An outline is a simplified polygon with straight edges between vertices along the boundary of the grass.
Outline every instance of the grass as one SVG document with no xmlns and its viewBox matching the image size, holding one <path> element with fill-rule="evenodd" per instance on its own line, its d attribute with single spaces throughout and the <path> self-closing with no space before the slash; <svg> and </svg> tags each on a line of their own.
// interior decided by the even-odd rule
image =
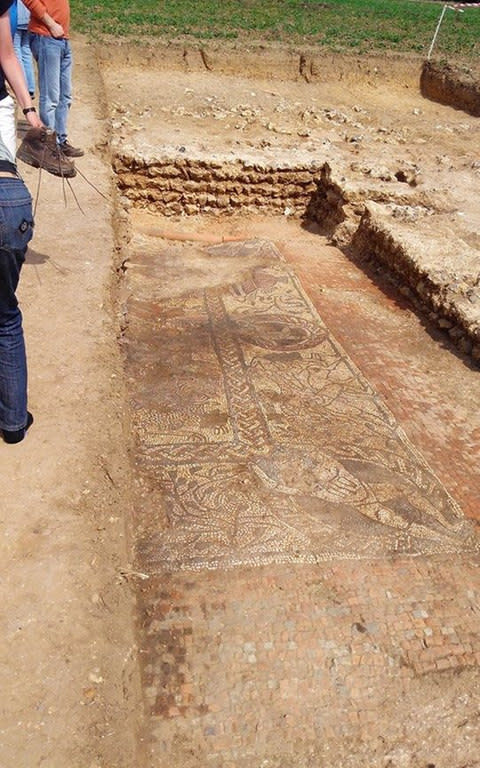
<svg viewBox="0 0 480 768">
<path fill-rule="evenodd" d="M 276 41 L 298 45 L 317 45 L 333 51 L 377 52 L 384 50 L 407 53 L 426 53 L 430 46 L 444 3 L 433 0 L 224 0 L 110 0 L 70 0 L 74 29 L 96 39 L 103 35 L 135 38 L 161 36 L 167 38 L 190 36 L 202 40 L 215 38 L 224 39 Z M 480 49 L 480 8 L 467 8 L 462 12 L 447 10 L 435 46 L 435 57 L 452 57 L 467 61 L 476 58 Z"/>
</svg>

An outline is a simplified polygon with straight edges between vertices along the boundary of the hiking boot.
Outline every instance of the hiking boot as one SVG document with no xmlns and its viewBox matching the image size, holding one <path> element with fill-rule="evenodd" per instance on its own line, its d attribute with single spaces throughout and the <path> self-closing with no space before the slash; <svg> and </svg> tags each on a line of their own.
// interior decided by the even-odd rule
<svg viewBox="0 0 480 768">
<path fill-rule="evenodd" d="M 55 132 L 42 128 L 31 128 L 25 135 L 17 151 L 17 158 L 30 165 L 36 168 L 40 168 L 53 175 L 69 178 L 76 176 L 76 170 L 72 161 L 61 152 L 57 144 Z"/>
<path fill-rule="evenodd" d="M 69 158 L 80 157 L 84 155 L 84 151 L 81 149 L 73 146 L 66 140 L 59 145 L 61 151 L 63 155 Z"/>
</svg>

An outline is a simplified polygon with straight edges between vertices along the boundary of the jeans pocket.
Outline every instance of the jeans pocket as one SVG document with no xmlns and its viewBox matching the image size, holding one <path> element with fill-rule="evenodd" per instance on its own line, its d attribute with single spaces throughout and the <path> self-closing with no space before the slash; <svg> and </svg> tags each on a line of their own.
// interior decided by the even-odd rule
<svg viewBox="0 0 480 768">
<path fill-rule="evenodd" d="M 9 199 L 5 199 L 5 193 L 4 184 L 0 185 L 0 209 L 0 248 L 10 250 L 17 254 L 25 255 L 28 244 L 32 238 L 34 225 L 30 195 L 20 180 L 7 180 L 15 185 L 21 184 L 24 191 L 20 190 L 16 200 L 13 193 Z"/>
</svg>

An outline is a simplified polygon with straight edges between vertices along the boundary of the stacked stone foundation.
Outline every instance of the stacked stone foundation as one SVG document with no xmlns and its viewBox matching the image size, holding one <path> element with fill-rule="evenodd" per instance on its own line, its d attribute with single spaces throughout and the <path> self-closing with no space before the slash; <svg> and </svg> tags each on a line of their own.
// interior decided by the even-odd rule
<svg viewBox="0 0 480 768">
<path fill-rule="evenodd" d="M 158 160 L 144 162 L 130 156 L 120 155 L 113 161 L 119 189 L 134 205 L 166 216 L 211 213 L 231 214 L 238 212 L 259 213 L 275 215 L 281 214 L 302 216 L 316 188 L 315 180 L 319 174 L 319 168 L 287 167 L 243 163 L 239 161 L 233 163 L 181 158 Z"/>
</svg>

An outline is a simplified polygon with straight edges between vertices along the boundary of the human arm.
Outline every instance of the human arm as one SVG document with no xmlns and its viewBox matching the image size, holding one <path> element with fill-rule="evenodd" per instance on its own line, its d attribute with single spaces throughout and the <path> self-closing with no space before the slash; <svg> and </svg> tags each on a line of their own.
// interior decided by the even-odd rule
<svg viewBox="0 0 480 768">
<path fill-rule="evenodd" d="M 8 11 L 0 16 L 0 64 L 6 79 L 14 92 L 19 104 L 22 109 L 32 108 L 32 101 L 25 80 L 22 69 L 14 50 L 12 41 L 9 14 Z M 35 111 L 29 111 L 25 116 L 27 120 L 32 127 L 42 127 L 42 123 L 39 117 Z"/>
<path fill-rule="evenodd" d="M 63 37 L 65 32 L 64 27 L 53 18 L 47 11 L 46 5 L 40 0 L 23 0 L 23 2 L 33 16 L 43 23 L 50 33 L 52 37 L 57 38 Z"/>
</svg>

